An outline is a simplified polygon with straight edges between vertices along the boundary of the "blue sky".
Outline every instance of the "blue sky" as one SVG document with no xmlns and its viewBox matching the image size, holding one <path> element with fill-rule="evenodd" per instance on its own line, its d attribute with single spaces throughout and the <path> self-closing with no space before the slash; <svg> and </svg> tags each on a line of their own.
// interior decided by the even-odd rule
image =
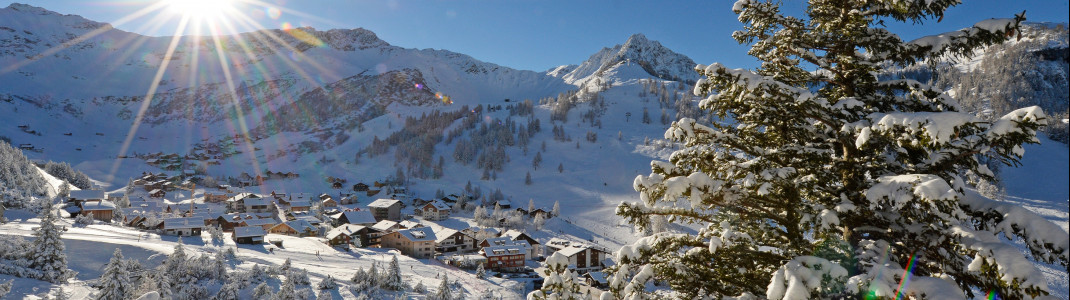
<svg viewBox="0 0 1070 300">
<path fill-rule="evenodd" d="M 382 39 L 394 45 L 410 48 L 427 48 L 444 49 L 470 55 L 481 60 L 520 69 L 542 71 L 562 64 L 578 64 L 600 49 L 622 43 L 632 34 L 640 33 L 703 64 L 719 62 L 732 67 L 754 67 L 757 61 L 746 55 L 747 47 L 739 45 L 729 37 L 731 32 L 742 27 L 731 10 L 733 1 L 721 0 L 679 1 L 613 0 L 479 1 L 373 1 L 262 0 L 256 4 L 239 4 L 234 7 L 264 28 L 280 28 L 286 23 L 296 27 L 311 26 L 319 30 L 362 27 L 373 31 Z M 906 24 L 889 24 L 889 29 L 907 39 L 964 28 L 986 18 L 1006 18 L 1026 9 L 1029 22 L 1067 22 L 1070 1 L 1040 0 L 1012 1 L 1002 0 L 967 1 L 951 9 L 940 23 L 931 20 L 922 26 Z M 77 14 L 93 20 L 112 23 L 156 2 L 147 0 L 105 1 L 63 0 L 37 0 L 29 4 L 66 14 Z M 116 26 L 121 29 L 154 36 L 172 35 L 178 23 L 176 14 L 168 10 L 159 10 Z M 805 1 L 785 0 L 785 11 L 800 13 L 805 6 Z M 237 25 L 237 31 L 250 31 L 253 27 Z M 0 0 L 0 8 L 13 1 Z M 268 7 L 279 8 L 277 16 Z"/>
</svg>

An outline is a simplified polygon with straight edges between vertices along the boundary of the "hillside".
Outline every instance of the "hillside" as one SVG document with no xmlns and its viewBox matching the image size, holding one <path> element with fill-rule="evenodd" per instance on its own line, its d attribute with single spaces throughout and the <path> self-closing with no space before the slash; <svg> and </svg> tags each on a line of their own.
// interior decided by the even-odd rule
<svg viewBox="0 0 1070 300">
<path fill-rule="evenodd" d="M 406 177 L 410 197 L 429 199 L 439 191 L 461 194 L 467 185 L 476 188 L 491 207 L 496 193 L 519 208 L 531 200 L 536 207 L 548 208 L 560 202 L 562 214 L 536 233 L 539 239 L 560 236 L 616 249 L 643 236 L 614 213 L 619 203 L 640 198 L 632 185 L 637 175 L 650 173 L 651 159 L 665 160 L 678 146 L 662 140 L 668 124 L 684 116 L 712 123 L 712 118 L 697 109 L 699 98 L 690 91 L 698 78 L 693 60 L 639 34 L 592 54 L 588 60 L 542 72 L 512 69 L 446 50 L 395 47 L 366 29 L 315 29 L 265 30 L 221 37 L 219 44 L 202 37 L 146 37 L 74 15 L 63 15 L 30 5 L 15 4 L 0 10 L 0 83 L 0 98 L 0 135 L 25 148 L 26 161 L 65 161 L 114 192 L 145 172 L 184 173 L 203 190 L 206 182 L 236 183 L 243 174 L 270 178 L 244 191 L 267 194 L 273 192 L 350 193 L 353 185 Z M 1022 167 L 1002 169 L 1007 199 L 1040 214 L 1068 230 L 1066 170 L 1070 168 L 1065 139 L 1055 135 L 1027 148 Z M 352 275 L 334 268 L 334 264 L 366 266 L 386 262 L 387 251 L 371 250 L 318 256 L 324 245 L 297 238 L 285 240 L 299 245 L 264 259 L 267 248 L 241 248 L 239 267 L 250 268 L 253 263 L 280 264 L 286 257 L 313 273 L 314 280 Z M 121 247 L 148 262 L 156 254 L 169 253 L 179 239 L 155 235 L 147 247 L 138 232 L 101 225 L 73 229 L 67 238 L 92 247 Z M 481 291 L 471 274 L 406 258 L 411 279 L 435 286 L 439 272 L 461 279 L 469 293 Z M 1065 90 L 1065 56 L 1062 65 L 1047 66 L 1039 84 Z M 1065 270 L 1046 265 L 1048 281 L 1063 299 L 1068 296 Z M 24 214 L 18 223 L 6 225 L 4 234 L 27 236 L 38 220 Z M 1034 52 L 1066 47 L 1065 37 L 1032 35 L 1039 44 L 1051 39 L 1053 47 L 1029 48 Z M 211 254 L 218 247 L 201 241 L 185 239 L 194 253 Z M 937 73 L 919 68 L 886 75 L 923 79 Z M 969 72 L 980 60 L 943 62 L 957 72 Z M 461 227 L 474 222 L 468 211 L 448 226 Z M 508 296 L 520 295 L 508 281 L 495 279 L 496 288 L 509 289 Z M 184 191 L 165 196 L 175 204 L 190 200 Z M 958 97 L 966 93 L 952 91 L 967 80 L 949 81 L 949 94 Z M 273 178 L 268 172 L 294 172 L 298 178 Z M 1051 115 L 1066 119 L 1064 100 Z M 38 182 L 18 189 L 41 193 Z M 331 179 L 345 179 L 341 189 L 332 188 Z M 100 275 L 91 267 L 81 266 L 80 272 Z M 111 252 L 91 256 L 104 263 Z M 175 39 L 178 47 L 168 56 L 168 45 Z M 972 107 L 979 113 L 993 106 L 986 104 Z"/>
</svg>

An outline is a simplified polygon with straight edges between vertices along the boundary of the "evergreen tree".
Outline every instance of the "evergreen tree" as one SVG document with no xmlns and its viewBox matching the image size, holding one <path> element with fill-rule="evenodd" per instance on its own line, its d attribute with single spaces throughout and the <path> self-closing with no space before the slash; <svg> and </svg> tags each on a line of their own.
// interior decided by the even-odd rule
<svg viewBox="0 0 1070 300">
<path fill-rule="evenodd" d="M 384 289 L 394 291 L 401 291 L 404 287 L 404 283 L 401 277 L 401 272 L 398 259 L 396 255 L 394 255 L 391 261 L 387 270 L 383 275 L 383 279 L 380 286 Z"/>
<path fill-rule="evenodd" d="M 944 54 L 967 54 L 979 47 L 1002 41 L 1016 30 L 1023 18 L 985 20 L 966 30 L 904 43 L 880 24 L 887 19 L 919 23 L 930 18 L 938 18 L 957 1 L 810 1 L 805 19 L 781 15 L 778 2 L 740 0 L 733 8 L 746 27 L 732 35 L 741 43 L 752 43 L 751 53 L 764 62 L 756 71 L 727 68 L 719 64 L 695 67 L 705 77 L 696 84 L 695 93 L 707 97 L 699 105 L 713 115 L 736 123 L 702 122 L 687 118 L 674 122 L 664 136 L 686 147 L 672 154 L 670 162 L 654 161 L 650 176 L 639 176 L 634 182 L 642 203 L 623 203 L 616 212 L 642 229 L 651 226 L 651 216 L 667 216 L 671 222 L 698 224 L 699 233 L 658 233 L 621 248 L 611 289 L 616 297 L 643 297 L 645 283 L 664 282 L 681 298 L 714 298 L 761 295 L 771 299 L 838 298 L 972 298 L 977 290 L 1017 299 L 1047 294 L 1047 286 L 1027 258 L 1008 242 L 1001 242 L 996 233 L 1022 238 L 1035 260 L 1067 266 L 1070 244 L 1065 234 L 1048 235 L 1058 227 L 1023 209 L 988 199 L 968 190 L 961 174 L 993 177 L 979 161 L 980 157 L 1015 164 L 1022 155 L 1020 144 L 1033 142 L 1036 129 L 1047 120 L 1038 107 L 1019 109 L 991 123 L 959 110 L 955 100 L 924 84 L 909 80 L 882 81 L 875 77 L 883 65 L 903 66 Z"/>
<path fill-rule="evenodd" d="M 551 216 L 555 217 L 559 216 L 560 212 L 560 208 L 559 201 L 554 200 L 556 201 L 555 202 L 552 208 L 551 215 Z"/>
<path fill-rule="evenodd" d="M 237 283 L 231 282 L 229 283 L 223 284 L 217 294 L 213 299 L 216 300 L 240 300 L 240 289 Z"/>
<path fill-rule="evenodd" d="M 62 286 L 58 286 L 55 292 L 52 296 L 54 300 L 68 300 L 70 295 L 66 292 L 65 292 Z"/>
<path fill-rule="evenodd" d="M 437 290 L 432 295 L 428 295 L 427 299 L 432 300 L 454 300 L 453 294 L 449 286 L 448 275 L 444 274 L 441 282 Z"/>
<path fill-rule="evenodd" d="M 270 286 L 268 286 L 266 282 L 262 282 L 254 288 L 252 295 L 253 299 L 271 299 L 274 292 Z"/>
<path fill-rule="evenodd" d="M 480 263 L 477 267 L 476 272 L 476 277 L 480 279 L 484 279 L 486 275 L 486 273 L 484 263 Z"/>
<path fill-rule="evenodd" d="M 135 286 L 130 280 L 130 275 L 124 264 L 122 254 L 120 249 L 116 249 L 113 255 L 113 257 L 105 267 L 104 273 L 100 277 L 100 292 L 95 299 L 116 300 L 121 300 L 127 298 L 133 290 Z"/>
<path fill-rule="evenodd" d="M 526 174 L 525 181 L 525 185 L 531 185 L 533 183 L 532 180 L 530 172 L 527 172 Z"/>
<path fill-rule="evenodd" d="M 353 288 L 357 290 L 364 290 L 370 287 L 369 280 L 369 275 L 362 266 L 356 272 L 350 280 L 353 284 Z"/>
<path fill-rule="evenodd" d="M 328 277 L 320 282 L 317 287 L 318 289 L 323 290 L 330 290 L 337 289 L 337 284 L 335 280 L 332 276 L 328 275 Z"/>
<path fill-rule="evenodd" d="M 2 298 L 8 294 L 12 289 L 13 284 L 13 280 L 9 280 L 7 282 L 1 283 L 0 284 L 0 298 Z"/>
<path fill-rule="evenodd" d="M 542 228 L 545 224 L 546 220 L 543 213 L 538 213 L 540 214 L 536 214 L 535 218 L 533 219 L 532 224 L 534 226 L 535 230 L 541 230 Z"/>
<path fill-rule="evenodd" d="M 419 294 L 424 294 L 427 292 L 427 288 L 426 287 L 421 280 L 413 287 L 413 292 Z"/>
<path fill-rule="evenodd" d="M 275 293 L 273 299 L 278 300 L 296 300 L 297 296 L 295 288 L 295 283 L 289 280 L 285 280 L 280 287 L 279 292 Z"/>
<path fill-rule="evenodd" d="M 29 254 L 29 267 L 41 272 L 41 278 L 36 278 L 38 279 L 54 283 L 62 283 L 75 275 L 67 267 L 67 258 L 65 252 L 65 245 L 61 238 L 62 231 L 66 230 L 54 224 L 57 220 L 54 214 L 49 210 L 45 210 L 41 216 L 40 226 L 34 229 L 33 234 L 35 238 L 31 245 L 32 250 Z"/>
<path fill-rule="evenodd" d="M 556 252 L 546 259 L 544 272 L 545 279 L 541 289 L 533 292 L 529 294 L 528 299 L 536 299 L 540 300 L 547 299 L 580 299 L 584 295 L 579 292 L 581 288 L 578 277 L 575 273 L 568 268 L 568 258 L 564 255 Z"/>
</svg>

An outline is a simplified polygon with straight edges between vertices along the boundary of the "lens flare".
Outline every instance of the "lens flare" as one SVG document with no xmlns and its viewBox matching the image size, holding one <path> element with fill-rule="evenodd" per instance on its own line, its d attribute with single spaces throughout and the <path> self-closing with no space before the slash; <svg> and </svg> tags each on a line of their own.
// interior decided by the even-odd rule
<svg viewBox="0 0 1070 300">
<path fill-rule="evenodd" d="M 280 16 L 281 18 L 282 11 L 276 7 L 269 7 L 266 9 L 266 13 L 269 18 L 277 20 Z"/>
</svg>

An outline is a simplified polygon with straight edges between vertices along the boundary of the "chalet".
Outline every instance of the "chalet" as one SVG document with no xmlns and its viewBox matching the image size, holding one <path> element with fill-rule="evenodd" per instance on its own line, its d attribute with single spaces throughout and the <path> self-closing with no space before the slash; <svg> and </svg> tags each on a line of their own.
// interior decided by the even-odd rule
<svg viewBox="0 0 1070 300">
<path fill-rule="evenodd" d="M 270 218 L 256 218 L 243 220 L 238 224 L 241 226 L 254 226 L 261 227 L 267 230 L 275 226 L 278 223 L 274 219 Z"/>
<path fill-rule="evenodd" d="M 257 226 L 250 226 L 246 227 L 236 227 L 232 233 L 232 239 L 238 244 L 262 244 L 264 241 L 264 237 L 266 234 L 265 230 L 261 227 Z"/>
<path fill-rule="evenodd" d="M 100 190 L 73 190 L 69 192 L 67 201 L 73 203 L 78 206 L 81 206 L 81 203 L 85 201 L 101 201 L 107 199 L 105 192 Z"/>
<path fill-rule="evenodd" d="M 118 191 L 116 192 L 109 193 L 107 194 L 107 198 L 106 200 L 110 201 L 115 202 L 119 201 L 126 197 L 126 192 L 122 191 Z"/>
<path fill-rule="evenodd" d="M 379 241 L 375 230 L 367 226 L 348 224 L 344 224 L 333 229 L 326 234 L 327 243 L 333 246 L 343 245 L 352 243 L 361 247 L 366 247 L 379 244 Z"/>
<path fill-rule="evenodd" d="M 431 258 L 434 253 L 435 247 L 436 236 L 431 228 L 425 227 L 417 228 L 401 230 L 389 233 L 381 237 L 380 247 L 398 249 L 402 254 L 416 258 Z"/>
<path fill-rule="evenodd" d="M 353 185 L 353 190 L 359 192 L 364 192 L 368 191 L 370 187 L 366 184 L 362 182 Z"/>
<path fill-rule="evenodd" d="M 370 211 L 345 211 L 338 215 L 336 219 L 336 224 L 350 224 L 371 226 L 377 223 L 374 217 Z"/>
<path fill-rule="evenodd" d="M 511 201 L 507 200 L 498 200 L 494 203 L 498 206 L 503 209 L 510 209 L 511 207 Z"/>
<path fill-rule="evenodd" d="M 596 288 L 605 288 L 608 284 L 606 273 L 602 272 L 588 272 L 583 275 L 583 280 L 585 280 L 588 286 Z"/>
<path fill-rule="evenodd" d="M 275 210 L 273 203 L 267 199 L 258 197 L 254 198 L 250 197 L 243 200 L 244 211 L 248 213 L 258 213 L 271 212 Z"/>
<path fill-rule="evenodd" d="M 547 243 L 548 250 L 565 255 L 569 260 L 569 268 L 581 273 L 584 272 L 599 271 L 605 268 L 604 262 L 609 254 L 605 250 L 581 243 L 567 241 L 562 239 L 554 238 Z"/>
<path fill-rule="evenodd" d="M 502 237 L 507 237 L 511 240 L 516 241 L 526 241 L 532 247 L 533 251 L 532 256 L 542 255 L 541 251 L 542 245 L 536 240 L 525 233 L 521 231 L 513 229 L 514 230 L 508 230 L 499 235 Z"/>
<path fill-rule="evenodd" d="M 163 220 L 163 232 L 166 234 L 182 236 L 199 236 L 204 226 L 204 219 L 189 217 L 187 218 L 169 218 Z"/>
<path fill-rule="evenodd" d="M 355 204 L 359 202 L 359 200 L 358 196 L 354 195 L 351 195 L 342 197 L 338 200 L 338 204 L 343 205 L 348 205 Z"/>
<path fill-rule="evenodd" d="M 306 221 L 300 220 L 295 220 L 282 223 L 275 225 L 268 230 L 271 233 L 296 236 L 316 236 L 318 229 Z"/>
<path fill-rule="evenodd" d="M 81 214 L 89 216 L 96 220 L 109 222 L 113 219 L 114 212 L 117 207 L 114 203 L 106 200 L 97 200 L 93 201 L 82 201 L 82 207 Z"/>
<path fill-rule="evenodd" d="M 439 221 L 448 219 L 451 211 L 451 207 L 443 202 L 436 200 L 427 203 L 417 209 L 421 212 L 422 217 L 426 220 L 435 221 Z"/>
<path fill-rule="evenodd" d="M 289 207 L 289 211 L 296 212 L 306 212 L 310 210 L 312 205 L 310 204 L 312 203 L 307 200 L 295 200 L 290 202 Z"/>
<path fill-rule="evenodd" d="M 164 190 L 160 189 L 154 189 L 149 192 L 149 196 L 153 198 L 163 198 L 166 196 L 166 192 Z"/>
<path fill-rule="evenodd" d="M 218 203 L 227 201 L 231 196 L 226 194 L 227 193 L 210 193 L 206 192 L 205 194 L 204 192 L 204 201 L 210 203 Z"/>
<path fill-rule="evenodd" d="M 236 227 L 241 227 L 240 223 L 246 219 L 246 218 L 251 219 L 256 218 L 251 215 L 237 214 L 227 214 L 217 217 L 215 222 L 223 231 L 227 232 L 231 232 Z"/>
<path fill-rule="evenodd" d="M 320 207 L 327 208 L 336 207 L 338 206 L 338 202 L 331 198 L 329 197 L 325 199 L 320 201 Z"/>
<path fill-rule="evenodd" d="M 478 252 L 487 259 L 486 268 L 497 271 L 515 271 L 523 268 L 525 264 L 525 256 L 523 251 L 520 247 L 509 245 L 505 246 L 498 246 L 484 247 Z"/>
<path fill-rule="evenodd" d="M 509 246 L 520 249 L 525 259 L 530 260 L 535 257 L 535 250 L 530 243 L 524 240 L 513 240 L 508 237 L 497 237 L 495 238 L 488 238 L 478 242 L 478 247 L 486 247 Z"/>
<path fill-rule="evenodd" d="M 400 220 L 401 201 L 393 199 L 378 199 L 368 205 L 376 220 L 391 220 L 396 221 Z"/>
<path fill-rule="evenodd" d="M 473 252 L 477 249 L 476 246 L 477 241 L 471 236 L 460 231 L 455 230 L 453 229 L 445 228 L 436 233 L 436 247 L 435 251 L 438 253 L 445 254 L 468 253 Z"/>
</svg>

